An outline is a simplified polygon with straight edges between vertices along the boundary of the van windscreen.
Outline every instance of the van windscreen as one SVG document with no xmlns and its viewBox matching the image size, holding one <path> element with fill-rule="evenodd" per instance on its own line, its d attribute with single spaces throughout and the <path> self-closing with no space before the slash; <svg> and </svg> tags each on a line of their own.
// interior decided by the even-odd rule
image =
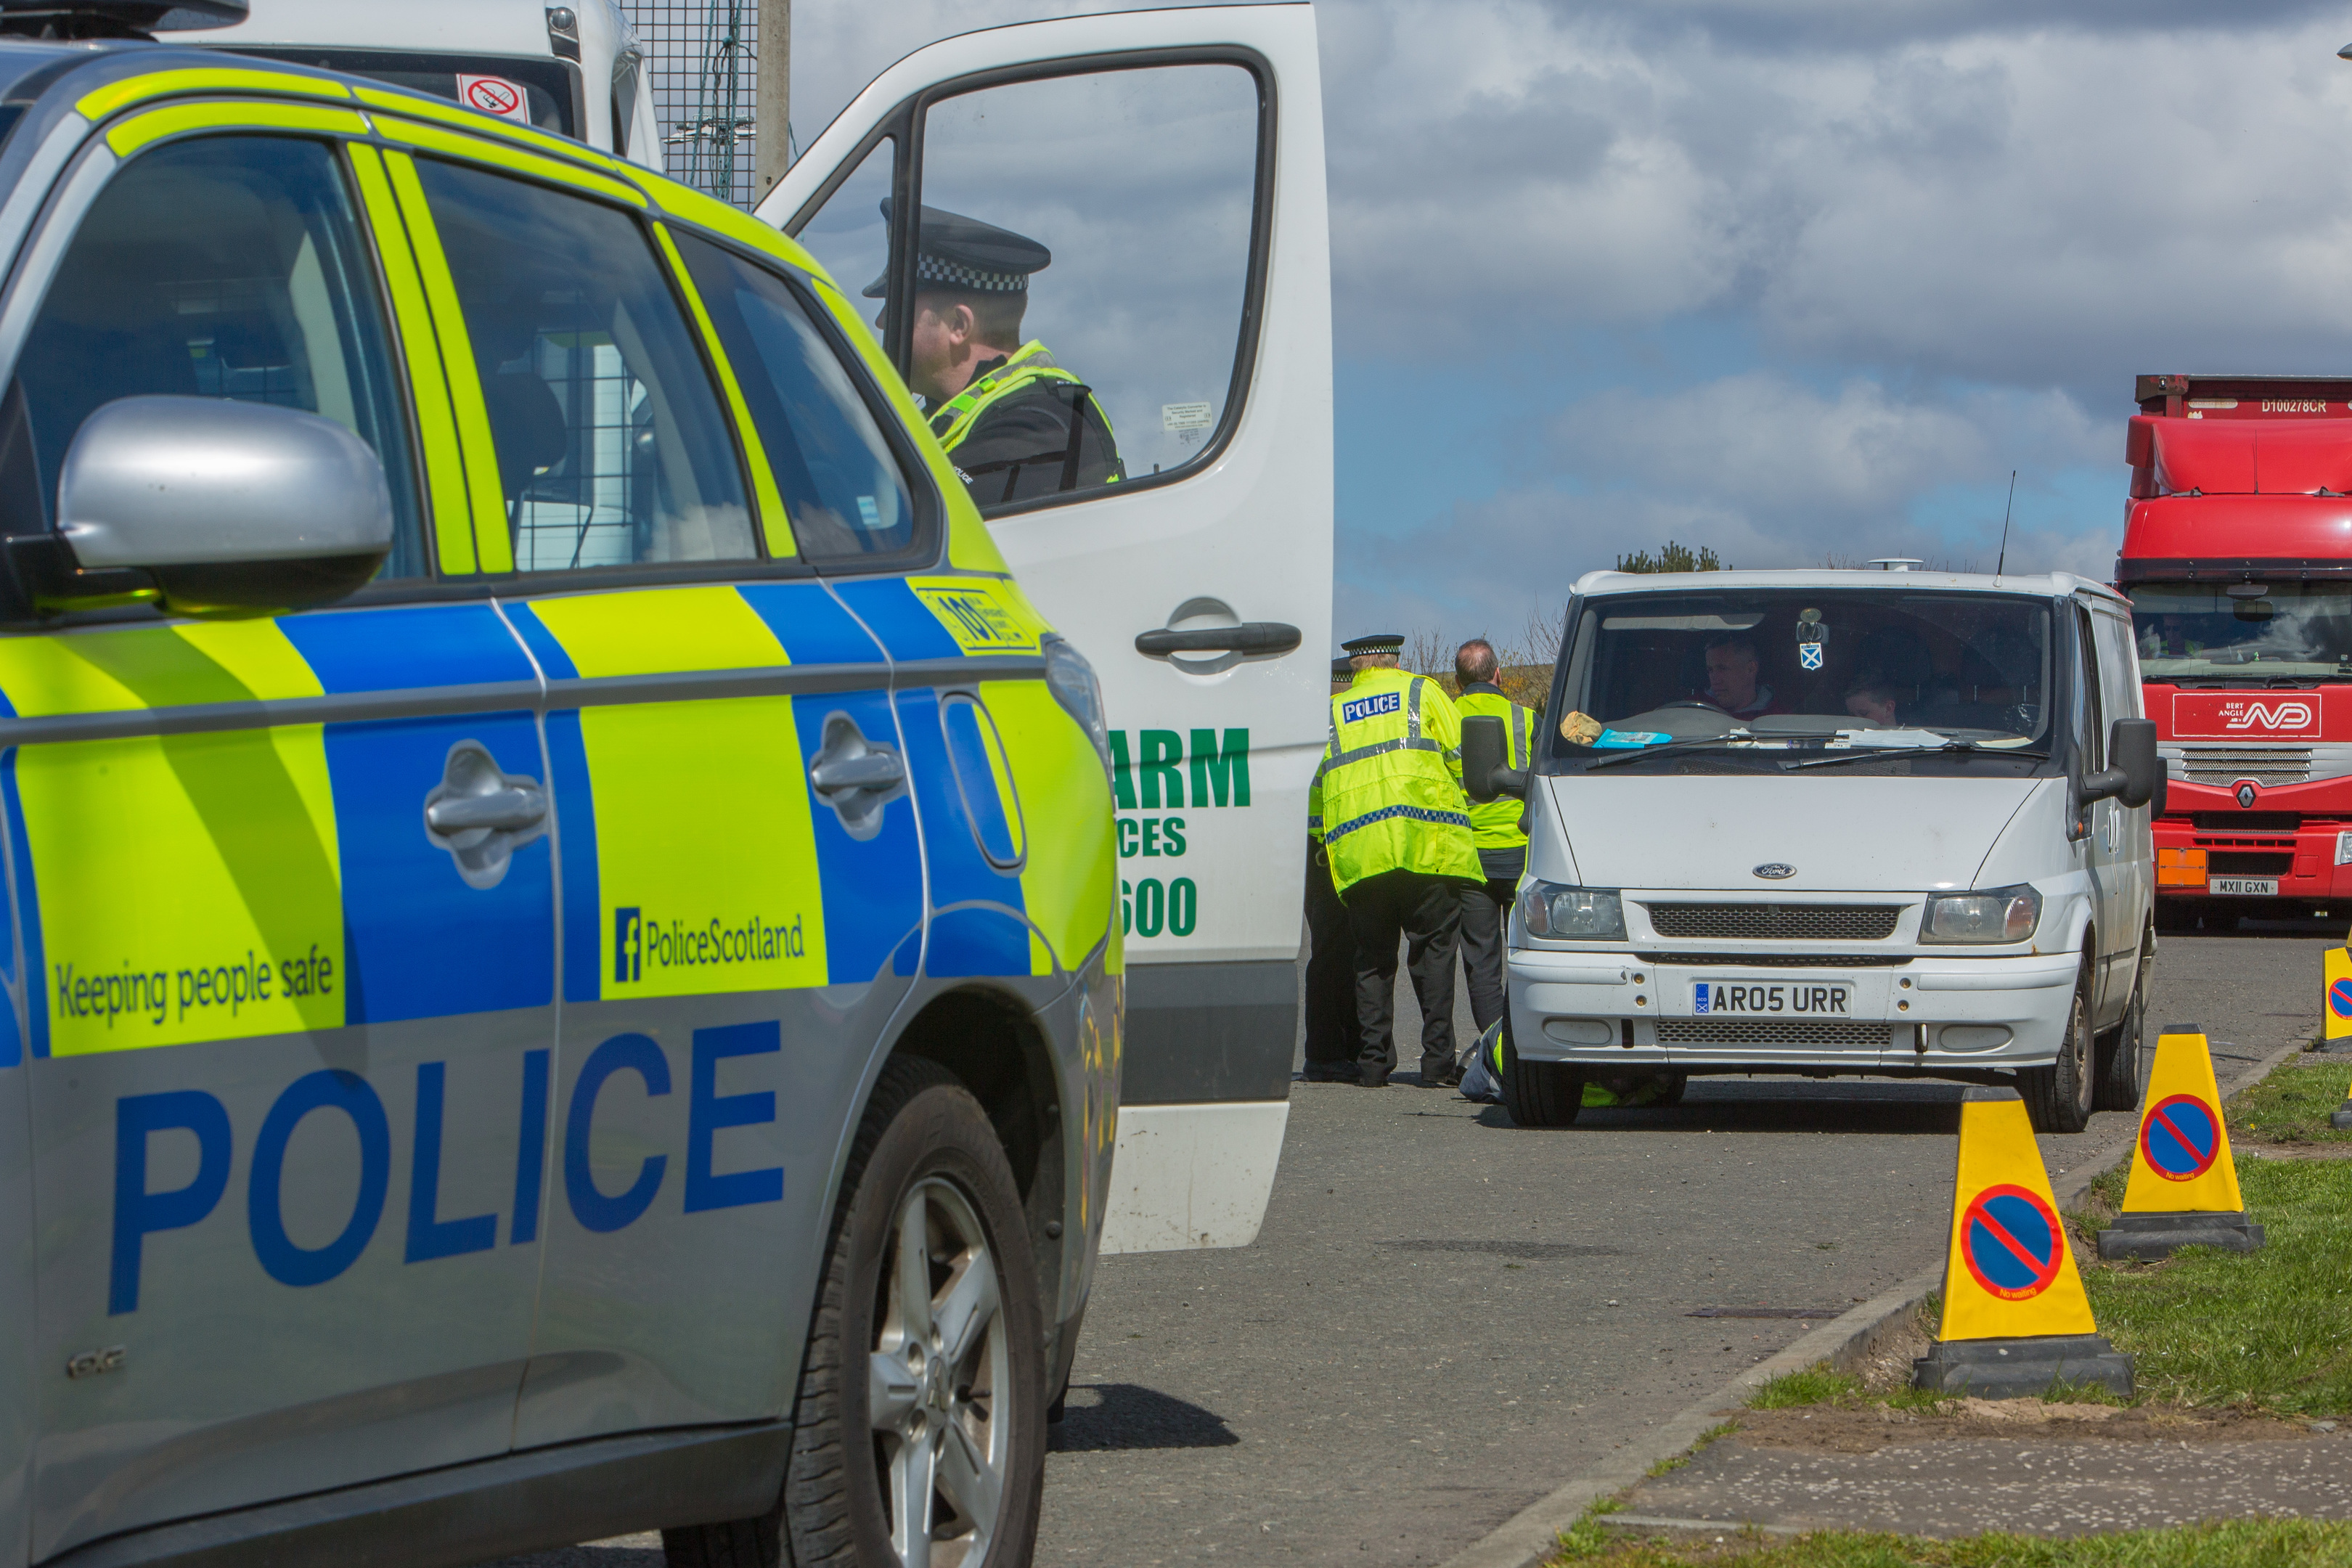
<svg viewBox="0 0 2352 1568">
<path fill-rule="evenodd" d="M 1586 602 L 1570 650 L 1563 716 L 1554 730 L 1553 754 L 1599 762 L 1604 753 L 1674 745 L 1676 752 L 1721 749 L 1773 752 L 1755 762 L 1776 770 L 1790 762 L 1787 752 L 1868 751 L 1886 755 L 1935 753 L 1939 760 L 2048 750 L 2052 621 L 2047 600 L 2016 595 L 1890 589 L 1773 589 L 1612 595 Z"/>
</svg>

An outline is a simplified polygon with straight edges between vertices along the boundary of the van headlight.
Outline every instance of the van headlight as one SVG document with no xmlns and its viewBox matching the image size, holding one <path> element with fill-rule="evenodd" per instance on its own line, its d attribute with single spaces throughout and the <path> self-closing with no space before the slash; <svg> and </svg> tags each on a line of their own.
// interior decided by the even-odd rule
<svg viewBox="0 0 2352 1568">
<path fill-rule="evenodd" d="M 2031 885 L 2019 885 L 1990 891 L 1931 896 L 1927 901 L 1919 940 L 1924 943 L 2007 943 L 2025 941 L 2035 932 L 2042 905 L 2042 895 Z"/>
<path fill-rule="evenodd" d="M 1523 922 L 1529 934 L 1554 940 L 1583 939 L 1624 940 L 1626 935 L 1620 894 L 1615 890 L 1568 887 L 1532 880 L 1520 892 L 1519 903 Z"/>
<path fill-rule="evenodd" d="M 1097 679 L 1090 662 L 1064 637 L 1049 634 L 1043 640 L 1042 648 L 1046 667 L 1046 683 L 1056 700 L 1087 732 L 1108 777 L 1114 771 L 1108 738 L 1106 708 Z"/>
</svg>

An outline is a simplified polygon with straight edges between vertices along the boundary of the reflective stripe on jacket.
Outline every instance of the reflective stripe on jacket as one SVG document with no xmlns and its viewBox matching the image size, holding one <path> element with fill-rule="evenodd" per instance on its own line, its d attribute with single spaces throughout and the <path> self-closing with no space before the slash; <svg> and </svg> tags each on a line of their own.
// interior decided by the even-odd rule
<svg viewBox="0 0 2352 1568">
<path fill-rule="evenodd" d="M 1481 681 L 1466 688 L 1455 702 L 1456 710 L 1465 718 L 1478 715 L 1504 718 L 1508 752 L 1506 766 L 1517 771 L 1529 767 L 1531 737 L 1535 731 L 1532 710 L 1510 700 L 1497 687 Z M 1525 803 L 1517 797 L 1501 795 L 1490 803 L 1470 805 L 1469 815 L 1477 847 L 1483 850 L 1523 849 L 1529 840 L 1518 826 Z"/>
<path fill-rule="evenodd" d="M 1477 881 L 1485 879 L 1460 780 L 1460 719 L 1451 700 L 1434 681 L 1394 668 L 1376 668 L 1358 671 L 1349 690 L 1330 698 L 1330 735 L 1310 791 L 1308 821 L 1322 833 L 1334 885 L 1342 894 L 1354 882 L 1388 870 L 1405 869 Z"/>
<path fill-rule="evenodd" d="M 974 381 L 929 417 L 929 426 L 944 450 L 951 455 L 991 405 L 1042 380 L 1083 386 L 1081 377 L 1057 365 L 1040 340 L 1033 340 L 1011 355 L 1001 367 Z M 1107 414 L 1089 390 L 1087 398 L 1108 433 L 1112 428 Z"/>
</svg>

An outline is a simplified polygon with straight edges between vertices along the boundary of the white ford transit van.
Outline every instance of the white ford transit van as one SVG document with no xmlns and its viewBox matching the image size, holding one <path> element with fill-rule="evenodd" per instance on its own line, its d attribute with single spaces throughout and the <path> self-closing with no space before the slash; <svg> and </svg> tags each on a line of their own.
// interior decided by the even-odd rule
<svg viewBox="0 0 2352 1568">
<path fill-rule="evenodd" d="M 1651 575 L 1591 573 L 1575 584 L 1544 727 L 1546 739 L 1525 773 L 1500 769 L 1499 721 L 1465 724 L 1465 773 L 1475 799 L 1503 788 L 1528 800 L 1529 859 L 1509 928 L 1506 1105 L 1523 1126 L 1572 1122 L 1589 1081 L 1677 1093 L 1688 1076 L 1712 1073 L 1874 1074 L 2014 1084 L 2042 1131 L 2080 1131 L 2094 1109 L 2136 1106 L 2143 1073 L 2143 1007 L 2153 952 L 2151 800 L 2162 787 L 2154 726 L 2144 719 L 2127 600 L 2078 577 L 1815 570 Z"/>
</svg>

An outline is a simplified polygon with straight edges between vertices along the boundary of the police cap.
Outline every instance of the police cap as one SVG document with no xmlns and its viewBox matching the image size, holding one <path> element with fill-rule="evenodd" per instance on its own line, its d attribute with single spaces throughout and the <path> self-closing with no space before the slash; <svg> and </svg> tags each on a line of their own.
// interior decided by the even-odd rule
<svg viewBox="0 0 2352 1568">
<path fill-rule="evenodd" d="M 1354 672 L 1351 658 L 1342 657 L 1331 660 L 1331 677 L 1336 681 L 1351 680 Z"/>
<path fill-rule="evenodd" d="M 1348 654 L 1356 656 L 1400 653 L 1406 639 L 1402 634 L 1372 634 L 1360 637 L 1342 643 L 1342 647 Z"/>
<path fill-rule="evenodd" d="M 919 287 L 926 284 L 984 292 L 1014 293 L 1027 290 L 1029 275 L 1050 265 L 1051 251 L 1034 240 L 986 222 L 926 205 L 921 208 L 917 247 L 917 279 Z M 864 298 L 886 298 L 890 279 L 887 270 L 863 289 Z M 880 205 L 886 222 L 891 217 L 893 204 L 887 197 Z"/>
</svg>

